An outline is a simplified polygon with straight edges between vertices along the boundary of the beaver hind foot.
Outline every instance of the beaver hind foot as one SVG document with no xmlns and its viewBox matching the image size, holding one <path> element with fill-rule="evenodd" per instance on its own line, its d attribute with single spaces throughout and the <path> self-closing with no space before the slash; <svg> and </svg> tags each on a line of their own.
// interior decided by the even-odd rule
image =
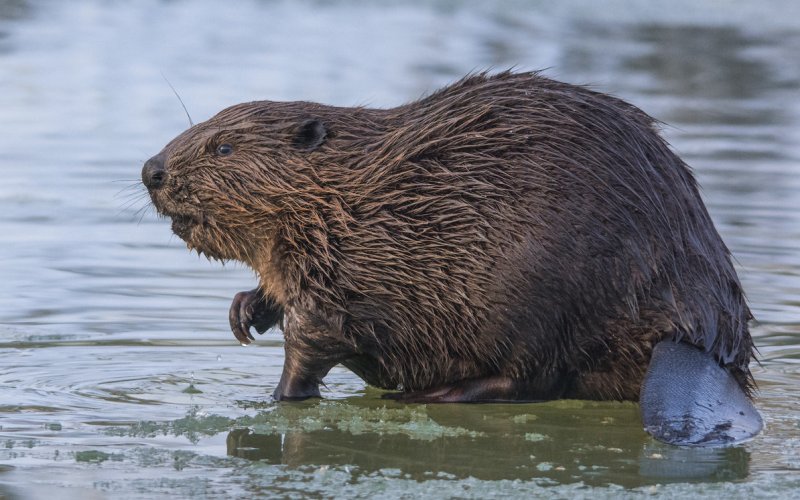
<svg viewBox="0 0 800 500">
<path fill-rule="evenodd" d="M 665 340 L 655 346 L 649 367 L 643 382 L 640 397 L 640 408 L 645 431 L 660 441 L 675 445 L 690 446 L 722 446 L 749 439 L 759 433 L 763 426 L 762 419 L 750 400 L 730 372 L 719 365 L 712 355 L 688 344 Z"/>
<path fill-rule="evenodd" d="M 520 401 L 516 385 L 512 378 L 500 376 L 466 380 L 455 384 L 447 385 L 427 390 L 392 393 L 387 393 L 382 396 L 383 399 L 390 399 L 406 403 L 464 403 Z"/>
</svg>

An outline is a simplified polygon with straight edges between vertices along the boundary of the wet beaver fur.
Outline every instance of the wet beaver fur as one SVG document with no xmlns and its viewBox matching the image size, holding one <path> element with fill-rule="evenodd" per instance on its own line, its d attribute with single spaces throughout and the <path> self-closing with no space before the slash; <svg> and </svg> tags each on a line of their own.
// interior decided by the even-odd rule
<svg viewBox="0 0 800 500">
<path fill-rule="evenodd" d="M 252 102 L 233 106 L 182 133 L 144 166 L 143 180 L 159 213 L 172 218 L 172 228 L 191 248 L 214 259 L 242 261 L 258 273 L 259 288 L 238 294 L 231 307 L 230 324 L 239 341 L 249 344 L 251 325 L 260 332 L 281 323 L 285 338 L 285 364 L 275 399 L 299 399 L 319 395 L 318 385 L 333 365 L 341 363 L 373 386 L 402 391 L 393 397 L 409 401 L 480 401 L 567 398 L 637 400 L 654 343 L 670 338 L 693 344 L 714 355 L 748 394 L 753 383 L 748 366 L 753 349 L 747 323 L 751 317 L 729 255 L 702 202 L 691 171 L 658 134 L 655 120 L 634 106 L 611 96 L 528 73 L 474 74 L 423 99 L 391 109 L 345 108 L 306 102 Z"/>
</svg>

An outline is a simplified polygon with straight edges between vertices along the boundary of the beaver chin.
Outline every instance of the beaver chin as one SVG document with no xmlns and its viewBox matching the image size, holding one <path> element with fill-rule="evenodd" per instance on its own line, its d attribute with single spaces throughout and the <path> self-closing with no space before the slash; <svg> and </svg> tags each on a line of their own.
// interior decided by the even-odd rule
<svg viewBox="0 0 800 500">
<path fill-rule="evenodd" d="M 206 248 L 207 245 L 199 244 L 209 239 L 203 236 L 204 229 L 207 229 L 207 220 L 201 212 L 192 210 L 177 210 L 172 207 L 169 208 L 163 207 L 159 209 L 160 215 L 171 218 L 171 228 L 174 234 L 180 238 L 187 244 L 188 248 L 206 256 L 219 260 L 224 260 L 225 258 L 212 249 Z"/>
<path fill-rule="evenodd" d="M 191 206 L 184 203 L 175 202 L 173 193 L 165 193 L 161 191 L 150 191 L 151 200 L 159 216 L 171 218 L 171 228 L 173 233 L 189 244 L 193 231 L 207 222 L 204 217 L 202 212 Z"/>
<path fill-rule="evenodd" d="M 212 260 L 225 261 L 236 260 L 240 258 L 238 255 L 231 255 L 229 250 L 214 243 L 220 240 L 216 234 L 213 224 L 209 224 L 207 219 L 200 214 L 196 215 L 186 215 L 184 214 L 171 216 L 172 220 L 172 229 L 173 233 L 182 239 L 186 244 L 189 249 Z"/>
<path fill-rule="evenodd" d="M 200 243 L 206 239 L 200 234 L 203 229 L 203 223 L 201 219 L 193 215 L 187 214 L 177 214 L 169 216 L 172 220 L 171 228 L 174 234 L 182 239 L 190 250 L 194 250 L 199 254 L 204 255 L 221 261 L 223 258 L 213 251 Z"/>
<path fill-rule="evenodd" d="M 201 225 L 201 221 L 196 216 L 187 214 L 176 214 L 174 215 L 168 215 L 172 220 L 171 228 L 174 234 L 176 235 L 186 242 L 190 243 L 192 234 L 196 228 L 197 228 Z"/>
</svg>

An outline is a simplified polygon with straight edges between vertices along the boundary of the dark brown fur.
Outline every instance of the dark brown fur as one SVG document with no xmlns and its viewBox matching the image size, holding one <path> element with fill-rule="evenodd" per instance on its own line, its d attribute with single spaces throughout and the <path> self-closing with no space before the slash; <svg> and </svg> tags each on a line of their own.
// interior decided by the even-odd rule
<svg viewBox="0 0 800 500">
<path fill-rule="evenodd" d="M 173 229 L 193 249 L 218 259 L 243 261 L 258 273 L 261 291 L 283 317 L 287 357 L 284 373 L 311 391 L 333 365 L 341 362 L 374 386 L 417 392 L 480 380 L 494 386 L 474 399 L 541 399 L 563 397 L 636 400 L 654 343 L 672 337 L 703 347 L 729 368 L 746 391 L 752 382 L 748 367 L 753 347 L 747 324 L 751 317 L 729 255 L 702 202 L 690 170 L 658 135 L 653 119 L 634 106 L 613 97 L 532 74 L 472 75 L 419 101 L 391 109 L 341 108 L 306 102 L 254 102 L 233 106 L 175 138 L 161 154 L 167 171 L 164 186 L 150 191 L 159 213 L 173 217 Z M 220 143 L 234 146 L 227 157 L 215 153 Z"/>
</svg>

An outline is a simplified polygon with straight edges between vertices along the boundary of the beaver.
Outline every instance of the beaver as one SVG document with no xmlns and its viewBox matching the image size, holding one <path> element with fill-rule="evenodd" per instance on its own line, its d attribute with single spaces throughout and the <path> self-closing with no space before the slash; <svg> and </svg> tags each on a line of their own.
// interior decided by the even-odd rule
<svg viewBox="0 0 800 500">
<path fill-rule="evenodd" d="M 258 101 L 235 105 L 180 134 L 143 166 L 142 179 L 159 214 L 172 219 L 172 230 L 194 251 L 213 259 L 241 261 L 258 273 L 258 287 L 235 296 L 228 318 L 234 335 L 243 345 L 252 341 L 251 326 L 260 333 L 281 325 L 286 343 L 283 373 L 273 395 L 276 401 L 319 397 L 319 384 L 331 368 L 340 363 L 372 386 L 396 391 L 386 397 L 408 402 L 540 401 L 554 398 L 638 401 L 657 343 L 683 343 L 730 379 L 747 407 L 754 385 L 748 365 L 755 349 L 747 325 L 752 317 L 728 251 L 702 202 L 693 173 L 660 136 L 657 122 L 638 108 L 618 98 L 583 87 L 555 81 L 535 72 L 474 73 L 420 100 L 389 109 L 336 107 L 310 102 Z M 693 374 L 676 369 L 687 354 L 665 348 L 657 377 L 684 376 L 691 385 Z M 662 387 L 647 401 L 667 398 Z"/>
</svg>

